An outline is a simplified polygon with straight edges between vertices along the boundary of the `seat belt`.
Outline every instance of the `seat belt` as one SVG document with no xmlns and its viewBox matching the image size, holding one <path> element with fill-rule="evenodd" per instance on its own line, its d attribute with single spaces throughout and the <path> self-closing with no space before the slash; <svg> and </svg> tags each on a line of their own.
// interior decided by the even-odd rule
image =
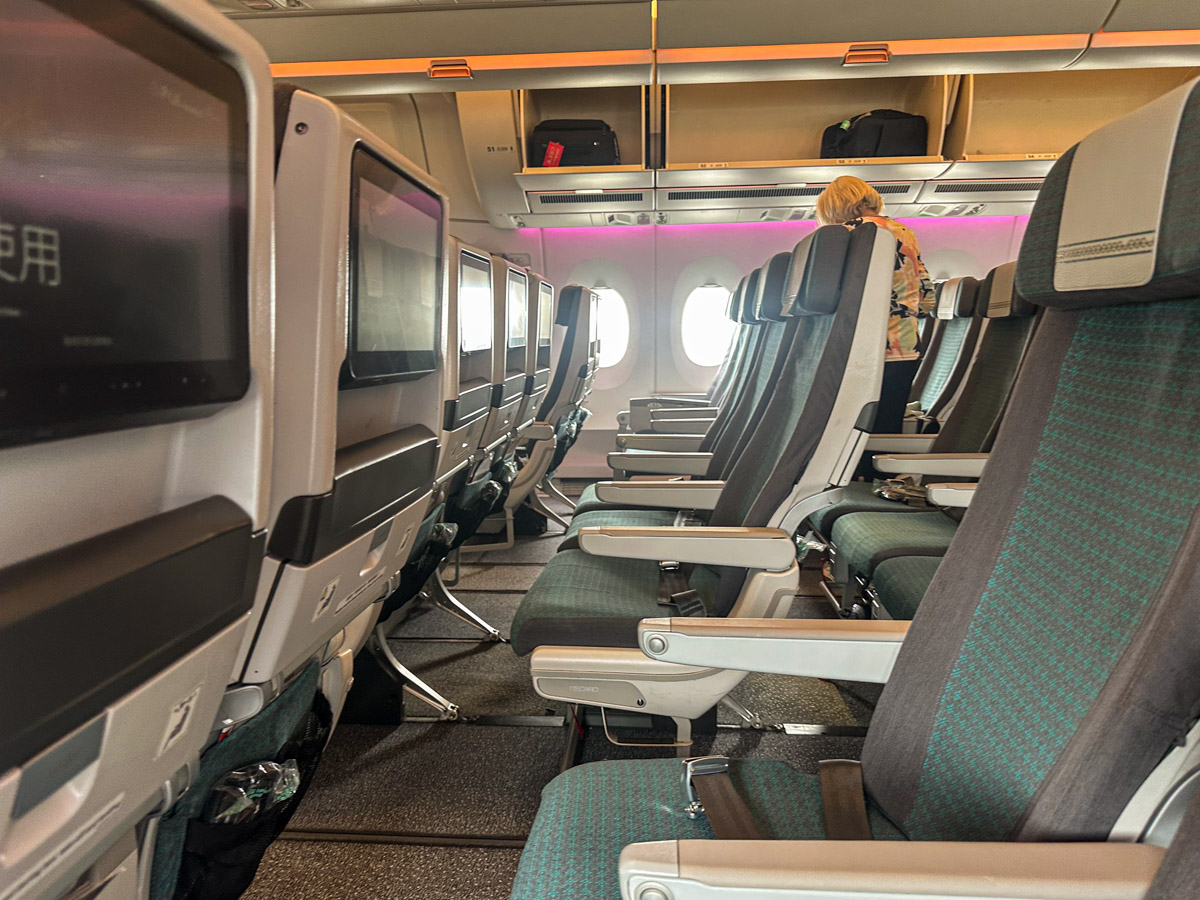
<svg viewBox="0 0 1200 900">
<path fill-rule="evenodd" d="M 658 603 L 665 606 L 674 606 L 683 617 L 707 617 L 707 612 L 698 592 L 689 587 L 690 566 L 686 566 L 676 561 L 659 561 Z"/>
<path fill-rule="evenodd" d="M 868 841 L 873 839 L 868 817 L 860 762 L 855 760 L 836 759 L 819 761 L 819 779 L 824 812 L 826 836 L 828 840 L 849 840 Z"/>
<path fill-rule="evenodd" d="M 720 756 L 684 759 L 682 778 L 688 800 L 683 812 L 691 820 L 705 814 L 716 838 L 720 840 L 768 840 L 759 828 L 750 810 L 738 793 L 729 775 L 729 758 Z M 826 838 L 830 840 L 873 840 L 868 818 L 860 762 L 853 760 L 827 760 L 819 762 L 819 777 L 825 820 Z"/>
<path fill-rule="evenodd" d="M 683 759 L 683 780 L 689 803 L 683 810 L 689 819 L 696 819 L 702 814 L 706 815 L 715 837 L 720 840 L 766 840 L 748 807 L 738 793 L 728 773 L 730 759 L 720 756 Z"/>
</svg>

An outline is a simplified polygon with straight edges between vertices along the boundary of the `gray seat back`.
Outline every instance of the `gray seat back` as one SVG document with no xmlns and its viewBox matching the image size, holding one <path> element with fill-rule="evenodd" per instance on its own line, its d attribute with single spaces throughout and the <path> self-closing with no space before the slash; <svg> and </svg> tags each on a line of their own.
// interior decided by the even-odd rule
<svg viewBox="0 0 1200 900">
<path fill-rule="evenodd" d="M 0 186 L 5 252 L 0 343 L 0 504 L 4 516 L 0 569 L 0 896 L 36 900 L 103 891 L 115 900 L 140 897 L 139 876 L 153 847 L 153 816 L 171 803 L 209 738 L 247 624 L 262 559 L 271 463 L 273 399 L 271 257 L 271 84 L 268 60 L 259 46 L 205 2 L 145 0 L 120 7 L 121 47 L 112 38 L 112 11 L 84 5 L 8 4 L 0 55 L 9 108 L 29 111 L 7 119 Z M 169 93 L 136 88 L 170 84 Z"/>
<path fill-rule="evenodd" d="M 975 453 L 989 450 L 1007 408 L 1013 386 L 1036 326 L 1038 309 L 1016 295 L 1013 281 L 1017 265 L 1013 262 L 999 267 L 988 274 L 983 292 L 986 302 L 977 305 L 976 316 L 988 319 L 988 328 L 979 340 L 975 356 L 956 403 L 932 444 L 930 452 Z"/>
<path fill-rule="evenodd" d="M 1194 724 L 1200 701 L 1200 479 L 1200 245 L 1193 224 L 1200 188 L 1200 96 L 1193 82 L 1100 130 L 1063 155 L 1048 175 L 1023 242 L 1018 267 L 1017 292 L 1045 310 L 1012 400 L 1022 414 L 1003 423 L 987 471 L 951 547 L 922 602 L 875 713 L 862 757 L 867 790 L 874 804 L 913 840 L 1104 840 L 1137 788 Z"/>
</svg>

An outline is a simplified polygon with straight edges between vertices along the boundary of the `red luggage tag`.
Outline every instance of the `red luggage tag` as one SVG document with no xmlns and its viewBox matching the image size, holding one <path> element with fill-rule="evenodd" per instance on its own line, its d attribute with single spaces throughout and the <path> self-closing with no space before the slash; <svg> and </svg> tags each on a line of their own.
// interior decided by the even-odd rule
<svg viewBox="0 0 1200 900">
<path fill-rule="evenodd" d="M 565 147 L 561 144 L 556 142 L 550 141 L 548 143 L 542 166 L 545 167 L 559 167 Z"/>
</svg>

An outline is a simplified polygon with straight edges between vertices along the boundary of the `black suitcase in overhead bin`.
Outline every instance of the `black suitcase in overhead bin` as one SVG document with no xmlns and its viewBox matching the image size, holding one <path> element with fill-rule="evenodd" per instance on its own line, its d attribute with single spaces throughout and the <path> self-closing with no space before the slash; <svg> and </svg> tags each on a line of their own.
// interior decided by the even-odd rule
<svg viewBox="0 0 1200 900">
<path fill-rule="evenodd" d="M 925 117 L 888 109 L 878 109 L 830 126 L 823 133 L 821 145 L 821 158 L 860 158 L 926 156 L 927 124 Z"/>
<path fill-rule="evenodd" d="M 620 164 L 620 155 L 616 133 L 606 122 L 599 120 L 556 119 L 543 121 L 534 127 L 529 140 L 528 166 L 533 167 L 558 166 L 603 166 Z"/>
</svg>

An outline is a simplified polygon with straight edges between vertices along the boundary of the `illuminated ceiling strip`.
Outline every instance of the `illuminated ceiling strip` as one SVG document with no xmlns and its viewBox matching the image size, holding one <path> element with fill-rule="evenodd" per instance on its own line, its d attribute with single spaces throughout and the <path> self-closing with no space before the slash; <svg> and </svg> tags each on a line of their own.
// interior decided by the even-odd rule
<svg viewBox="0 0 1200 900">
<path fill-rule="evenodd" d="M 463 59 L 474 72 L 491 71 L 585 67 L 651 65 L 653 52 L 646 50 L 622 50 L 464 56 L 455 56 L 454 59 Z M 433 60 L 443 57 L 416 58 L 373 59 L 275 63 L 271 65 L 272 75 L 276 78 L 416 74 L 425 74 Z"/>
<path fill-rule="evenodd" d="M 1089 34 L 1033 35 L 1006 37 L 903 40 L 885 42 L 893 57 L 902 56 L 1060 50 L 1079 50 L 1085 48 Z M 864 42 L 835 42 L 827 43 L 699 48 L 658 49 L 658 64 L 759 61 L 842 58 L 850 48 Z"/>
<path fill-rule="evenodd" d="M 1200 44 L 1200 30 L 1167 30 L 1162 31 L 1099 32 L 1093 36 L 1091 47 L 1109 47 L 1113 48 L 1128 47 L 1150 47 L 1195 45 Z"/>
</svg>

